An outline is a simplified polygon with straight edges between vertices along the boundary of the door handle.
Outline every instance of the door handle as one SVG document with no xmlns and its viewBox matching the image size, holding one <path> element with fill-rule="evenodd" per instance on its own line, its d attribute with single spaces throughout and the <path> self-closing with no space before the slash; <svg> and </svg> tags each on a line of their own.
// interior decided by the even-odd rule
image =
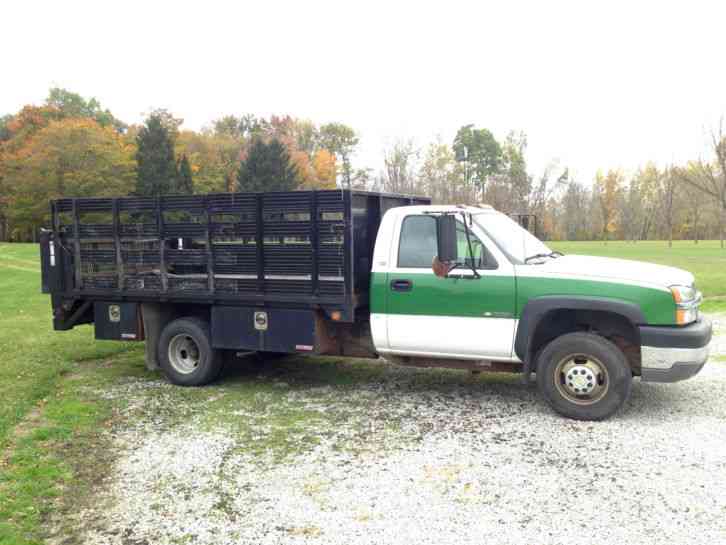
<svg viewBox="0 0 726 545">
<path fill-rule="evenodd" d="M 396 291 L 402 292 L 411 291 L 413 286 L 412 281 L 405 279 L 393 279 L 390 284 L 391 290 Z"/>
</svg>

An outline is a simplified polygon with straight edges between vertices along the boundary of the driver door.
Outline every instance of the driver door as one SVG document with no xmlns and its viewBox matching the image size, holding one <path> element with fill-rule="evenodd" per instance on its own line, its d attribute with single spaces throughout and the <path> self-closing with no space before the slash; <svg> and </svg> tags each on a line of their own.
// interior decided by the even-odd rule
<svg viewBox="0 0 726 545">
<path fill-rule="evenodd" d="M 515 286 L 513 266 L 497 252 L 490 250 L 491 243 L 470 232 L 475 267 L 480 278 L 476 278 L 471 268 L 468 245 L 463 224 L 459 223 L 457 229 L 457 239 L 459 262 L 447 279 L 434 276 L 431 266 L 437 251 L 435 218 L 430 215 L 410 214 L 402 218 L 398 230 L 397 256 L 392 256 L 387 283 L 386 308 L 388 340 L 391 353 L 477 359 L 511 359 L 515 326 Z"/>
</svg>

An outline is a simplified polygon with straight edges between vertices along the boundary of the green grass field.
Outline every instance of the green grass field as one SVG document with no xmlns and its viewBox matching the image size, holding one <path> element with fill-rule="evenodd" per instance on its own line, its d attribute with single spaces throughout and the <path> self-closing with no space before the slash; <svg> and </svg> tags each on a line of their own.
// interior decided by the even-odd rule
<svg viewBox="0 0 726 545">
<path fill-rule="evenodd" d="M 0 418 L 0 545 L 25 545 L 41 543 L 43 521 L 60 490 L 72 490 L 85 463 L 84 449 L 99 442 L 98 428 L 109 416 L 110 407 L 87 393 L 120 376 L 153 376 L 144 371 L 142 346 L 135 343 L 100 342 L 94 340 L 92 328 L 86 325 L 61 334 L 52 330 L 49 296 L 40 293 L 40 276 L 37 244 L 0 244 Z M 692 271 L 706 298 L 704 311 L 726 311 L 726 253 L 713 241 L 698 243 L 676 242 L 671 250 L 662 242 L 641 242 L 637 243 L 563 242 L 551 243 L 552 247 L 566 253 L 586 254 L 636 259 L 680 267 Z M 305 380 L 318 375 L 327 377 L 322 383 L 353 381 L 366 374 L 380 371 L 357 364 L 348 367 L 334 361 L 308 367 Z M 270 396 L 279 395 L 276 389 L 264 382 L 259 385 L 230 388 L 234 404 L 254 401 L 256 392 L 261 388 Z M 214 389 L 180 390 L 185 397 L 212 397 Z M 290 413 L 280 413 L 280 430 L 289 428 Z"/>
<path fill-rule="evenodd" d="M 726 250 L 721 249 L 718 241 L 702 241 L 695 245 L 692 241 L 675 241 L 670 249 L 665 241 L 644 241 L 633 243 L 618 241 L 605 244 L 604 242 L 547 242 L 550 247 L 567 254 L 592 255 L 645 261 L 682 268 L 694 274 L 697 286 L 703 293 L 705 300 L 702 309 L 707 312 L 726 312 Z"/>
<path fill-rule="evenodd" d="M 102 407 L 84 401 L 80 389 L 80 381 L 63 381 L 76 371 L 81 362 L 100 359 L 138 348 L 132 345 L 94 341 L 92 329 L 87 326 L 62 334 L 53 333 L 48 295 L 40 294 L 40 278 L 38 246 L 31 244 L 0 244 L 0 398 L 0 527 L 0 545 L 41 543 L 36 538 L 43 519 L 59 487 L 73 481 L 73 470 L 61 453 L 72 443 L 82 445 L 81 435 L 91 429 L 103 415 Z"/>
</svg>

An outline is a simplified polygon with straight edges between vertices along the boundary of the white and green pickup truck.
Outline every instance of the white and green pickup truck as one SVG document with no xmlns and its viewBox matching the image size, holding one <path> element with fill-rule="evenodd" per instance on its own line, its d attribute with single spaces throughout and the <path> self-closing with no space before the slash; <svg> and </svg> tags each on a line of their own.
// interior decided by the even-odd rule
<svg viewBox="0 0 726 545">
<path fill-rule="evenodd" d="M 507 216 L 487 207 L 413 206 L 390 210 L 380 224 L 373 261 L 371 289 L 371 324 L 376 351 L 397 361 L 421 357 L 481 361 L 484 368 L 497 362 L 520 365 L 526 377 L 536 372 L 538 386 L 546 400 L 560 413 L 574 418 L 601 419 L 610 416 L 629 398 L 633 375 L 646 381 L 673 382 L 694 376 L 707 361 L 712 324 L 698 312 L 701 296 L 690 273 L 680 269 L 634 261 L 556 253 Z M 441 232 L 452 232 L 456 240 L 447 243 Z M 432 272 L 431 261 L 441 262 Z"/>
<path fill-rule="evenodd" d="M 611 416 L 628 400 L 634 376 L 644 381 L 673 382 L 695 376 L 707 361 L 712 324 L 698 312 L 701 298 L 688 271 L 641 262 L 556 253 L 507 216 L 485 206 L 433 206 L 427 199 L 358 191 L 340 190 L 157 198 L 67 199 L 52 202 L 53 228 L 43 233 L 41 251 L 44 290 L 52 295 L 54 329 L 65 330 L 83 323 L 95 323 L 96 338 L 147 341 L 147 366 L 161 369 L 175 385 L 201 385 L 218 377 L 226 352 L 256 351 L 263 355 L 294 353 L 380 358 L 404 365 L 522 373 L 525 384 L 535 375 L 541 394 L 557 412 L 575 419 L 598 420 Z"/>
</svg>

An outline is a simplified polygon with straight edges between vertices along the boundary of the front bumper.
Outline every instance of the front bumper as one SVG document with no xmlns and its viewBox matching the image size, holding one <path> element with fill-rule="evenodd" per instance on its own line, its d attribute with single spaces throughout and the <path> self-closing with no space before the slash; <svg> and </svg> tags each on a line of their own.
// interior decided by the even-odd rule
<svg viewBox="0 0 726 545">
<path fill-rule="evenodd" d="M 703 367 L 708 359 L 712 328 L 711 321 L 702 316 L 699 320 L 687 326 L 677 327 L 662 327 L 640 326 L 641 346 L 641 376 L 643 381 L 664 382 L 674 382 L 687 379 L 698 373 Z"/>
</svg>

